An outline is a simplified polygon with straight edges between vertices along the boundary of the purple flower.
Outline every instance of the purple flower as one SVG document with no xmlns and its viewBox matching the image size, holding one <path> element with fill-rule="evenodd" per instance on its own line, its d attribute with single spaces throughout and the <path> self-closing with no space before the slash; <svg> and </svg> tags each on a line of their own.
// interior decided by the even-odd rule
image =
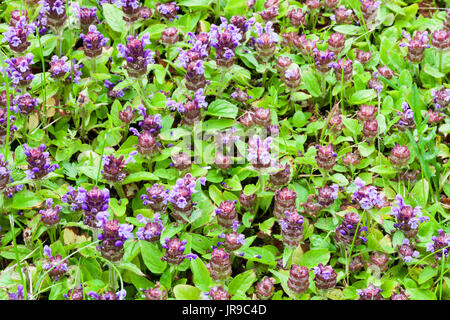
<svg viewBox="0 0 450 320">
<path fill-rule="evenodd" d="M 210 45 L 216 49 L 216 61 L 217 65 L 226 67 L 230 67 L 234 63 L 234 59 L 233 59 L 235 55 L 234 51 L 236 47 L 240 45 L 242 38 L 239 28 L 232 24 L 228 24 L 227 19 L 221 16 L 221 22 L 220 26 L 212 24 L 210 30 L 209 35 Z"/>
<path fill-rule="evenodd" d="M 136 217 L 139 222 L 145 225 L 145 227 L 139 227 L 136 233 L 136 237 L 140 240 L 144 240 L 152 242 L 159 240 L 161 233 L 165 229 L 158 213 L 154 214 L 154 215 L 152 220 L 144 217 L 141 214 Z"/>
<path fill-rule="evenodd" d="M 112 291 L 107 291 L 102 294 L 99 294 L 93 291 L 89 292 L 88 295 L 90 297 L 96 300 L 124 300 L 124 299 L 126 296 L 126 290 L 124 289 L 122 290 L 120 290 L 115 293 Z"/>
<path fill-rule="evenodd" d="M 178 265 L 185 259 L 190 259 L 188 260 L 196 259 L 197 255 L 190 253 L 185 255 L 184 253 L 185 247 L 187 240 L 180 241 L 177 237 L 171 239 L 167 237 L 162 245 L 162 247 L 166 250 L 163 257 L 161 259 L 162 261 L 166 261 L 170 264 L 174 265 Z"/>
<path fill-rule="evenodd" d="M 40 100 L 36 98 L 32 98 L 30 94 L 26 93 L 25 95 L 19 96 L 16 97 L 16 104 L 19 112 L 23 114 L 29 114 L 33 112 L 40 102 Z"/>
<path fill-rule="evenodd" d="M 179 8 L 176 4 L 175 2 L 166 2 L 168 3 L 159 4 L 161 5 L 157 6 L 157 10 L 161 16 L 170 21 L 172 21 L 174 19 L 178 19 L 177 10 L 178 12 Z"/>
<path fill-rule="evenodd" d="M 154 54 L 150 49 L 144 49 L 150 42 L 148 33 L 143 35 L 142 39 L 136 38 L 132 36 L 127 36 L 127 45 L 119 44 L 117 48 L 119 52 L 118 57 L 122 57 L 126 59 L 126 68 L 130 76 L 134 78 L 139 78 L 143 76 L 147 73 L 148 65 L 155 63 L 153 58 Z"/>
<path fill-rule="evenodd" d="M 105 212 L 99 212 L 97 215 L 97 226 L 102 227 L 102 233 L 98 235 L 98 240 L 102 240 L 99 246 L 97 246 L 97 250 L 100 251 L 103 257 L 111 261 L 117 261 L 121 259 L 124 253 L 123 245 L 125 241 L 129 239 L 133 239 L 133 225 L 127 224 L 119 224 L 118 219 L 108 220 L 109 214 Z"/>
<path fill-rule="evenodd" d="M 85 217 L 84 224 L 85 224 L 93 228 L 97 228 L 97 214 L 101 212 L 106 212 L 109 206 L 110 193 L 108 189 L 99 190 L 96 186 L 89 191 L 87 191 L 83 188 L 79 187 L 76 196 L 75 202 L 79 208 L 80 208 L 84 211 Z"/>
<path fill-rule="evenodd" d="M 67 78 L 66 77 L 66 82 L 70 82 L 71 81 L 76 84 L 79 84 L 80 79 L 82 74 L 81 69 L 83 66 L 83 64 L 81 63 L 77 63 L 77 60 L 74 58 L 72 61 L 71 67 L 71 71 L 69 71 L 69 74 Z M 73 75 L 73 81 L 72 78 L 72 73 Z"/>
<path fill-rule="evenodd" d="M 354 180 L 354 184 L 357 189 L 352 195 L 352 202 L 356 202 L 360 205 L 363 210 L 369 210 L 375 207 L 380 208 L 385 204 L 384 196 L 378 192 L 374 186 L 365 186 L 365 182 L 358 177 Z"/>
<path fill-rule="evenodd" d="M 437 231 L 439 235 L 438 237 L 434 236 L 431 238 L 432 242 L 428 243 L 426 247 L 428 252 L 435 252 L 435 259 L 441 259 L 443 254 L 444 254 L 445 258 L 449 258 L 448 257 L 449 248 L 445 248 L 449 246 L 450 246 L 450 235 L 445 234 L 445 232 L 441 229 Z"/>
<path fill-rule="evenodd" d="M 68 61 L 68 58 L 65 56 L 61 56 L 63 57 L 59 58 L 55 55 L 54 55 L 51 60 L 50 64 L 50 68 L 49 72 L 51 73 L 51 77 L 58 79 L 63 77 L 68 73 L 71 71 L 71 65 Z"/>
<path fill-rule="evenodd" d="M 270 57 L 274 54 L 276 49 L 276 45 L 278 42 L 278 37 L 274 31 L 272 27 L 273 23 L 268 21 L 263 29 L 262 25 L 260 23 L 256 23 L 253 27 L 257 35 L 256 42 L 256 48 L 258 52 L 262 57 L 266 59 Z"/>
<path fill-rule="evenodd" d="M 17 292 L 15 293 L 8 293 L 9 300 L 24 300 L 24 288 L 21 284 L 17 286 Z"/>
<path fill-rule="evenodd" d="M 66 0 L 42 0 L 38 3 L 42 4 L 41 12 L 45 15 L 48 24 L 57 28 L 61 27 L 65 22 L 67 18 L 66 11 Z"/>
<path fill-rule="evenodd" d="M 149 206 L 156 212 L 160 212 L 164 210 L 166 208 L 169 194 L 169 189 L 168 189 L 161 185 L 159 185 L 155 183 L 151 188 L 147 188 L 147 194 L 143 194 L 140 199 L 143 200 L 143 205 L 145 206 Z"/>
<path fill-rule="evenodd" d="M 98 56 L 102 53 L 102 48 L 108 43 L 109 39 L 104 37 L 97 29 L 96 25 L 90 25 L 87 34 L 80 33 L 80 37 L 83 41 L 83 48 L 86 56 L 90 58 L 94 58 Z"/>
<path fill-rule="evenodd" d="M 61 255 L 52 256 L 52 252 L 49 246 L 46 245 L 44 248 L 44 254 L 47 258 L 42 266 L 44 270 L 48 270 L 48 274 L 57 281 L 64 274 L 68 271 L 67 262 L 65 259 L 63 259 Z"/>
<path fill-rule="evenodd" d="M 24 56 L 16 57 L 18 58 L 5 59 L 5 61 L 8 66 L 6 72 L 8 77 L 15 86 L 25 86 L 29 85 L 34 78 L 34 76 L 31 72 L 30 66 L 32 62 L 34 56 L 30 52 Z M 5 70 L 2 70 L 4 74 Z"/>
<path fill-rule="evenodd" d="M 250 137 L 248 144 L 248 151 L 247 160 L 251 163 L 253 167 L 257 169 L 262 168 L 266 168 L 275 164 L 275 159 L 271 156 L 270 152 L 272 141 L 273 141 L 271 137 L 269 137 L 263 140 L 257 135 L 252 136 L 254 137 Z"/>
<path fill-rule="evenodd" d="M 46 200 L 46 202 L 47 208 L 44 210 L 40 210 L 39 213 L 41 216 L 41 221 L 50 226 L 57 224 L 60 221 L 61 217 L 59 213 L 62 208 L 60 205 L 53 205 L 53 199 L 50 198 Z"/>
<path fill-rule="evenodd" d="M 27 156 L 26 160 L 28 164 L 28 169 L 26 172 L 27 179 L 32 179 L 36 180 L 45 178 L 49 173 L 54 171 L 59 168 L 59 164 L 51 164 L 49 157 L 49 153 L 45 151 L 47 147 L 43 144 L 39 147 L 31 149 L 27 144 L 23 145 L 25 155 Z"/>
<path fill-rule="evenodd" d="M 21 16 L 15 25 L 9 27 L 7 32 L 4 33 L 3 42 L 8 42 L 10 49 L 15 52 L 20 53 L 24 52 L 28 48 L 31 43 L 27 41 L 27 37 L 35 31 L 35 27 L 34 24 L 29 24 L 27 16 Z"/>
<path fill-rule="evenodd" d="M 421 207 L 417 206 L 414 209 L 410 206 L 405 204 L 403 199 L 401 195 L 396 195 L 396 207 L 391 207 L 391 214 L 397 219 L 397 223 L 393 226 L 400 229 L 404 232 L 407 237 L 414 237 L 417 233 L 417 229 L 419 224 L 429 220 L 429 218 L 425 216 L 422 216 Z"/>
</svg>

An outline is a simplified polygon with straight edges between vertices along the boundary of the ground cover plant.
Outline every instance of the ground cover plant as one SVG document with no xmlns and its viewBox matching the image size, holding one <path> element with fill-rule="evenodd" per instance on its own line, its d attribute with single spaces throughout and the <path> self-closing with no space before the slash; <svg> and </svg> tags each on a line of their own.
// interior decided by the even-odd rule
<svg viewBox="0 0 450 320">
<path fill-rule="evenodd" d="M 450 243 L 450 148 L 450 10 L 448 1 L 292 0 L 186 0 L 165 3 L 152 0 L 3 0 L 0 5 L 1 52 L 0 71 L 0 298 L 14 300 L 225 299 L 321 300 L 450 299 L 448 250 Z"/>
</svg>

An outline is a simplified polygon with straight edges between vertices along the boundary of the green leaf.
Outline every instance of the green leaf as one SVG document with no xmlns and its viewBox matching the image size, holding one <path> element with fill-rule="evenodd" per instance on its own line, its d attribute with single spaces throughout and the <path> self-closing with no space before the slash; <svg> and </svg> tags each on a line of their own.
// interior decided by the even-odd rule
<svg viewBox="0 0 450 320">
<path fill-rule="evenodd" d="M 385 165 L 377 165 L 379 166 L 375 166 L 368 170 L 371 172 L 380 174 L 381 176 L 390 175 L 394 175 L 398 172 L 391 166 Z"/>
<path fill-rule="evenodd" d="M 312 96 L 316 97 L 320 97 L 322 94 L 320 86 L 318 81 L 313 72 L 309 71 L 307 71 L 303 73 L 302 78 L 305 85 L 308 91 Z"/>
<path fill-rule="evenodd" d="M 352 104 L 363 104 L 369 102 L 377 97 L 377 92 L 373 89 L 363 89 L 365 90 L 360 90 L 353 93 L 351 97 L 349 102 Z"/>
<path fill-rule="evenodd" d="M 207 114 L 219 117 L 232 118 L 236 118 L 238 112 L 238 108 L 233 104 L 229 102 L 226 100 L 221 99 L 217 99 L 209 105 L 207 112 Z"/>
<path fill-rule="evenodd" d="M 114 198 L 111 198 L 110 201 L 110 206 L 111 210 L 114 214 L 116 217 L 120 217 L 124 215 L 125 214 L 128 202 L 128 200 L 127 198 L 123 199 L 120 200 L 120 205 L 118 200 Z"/>
<path fill-rule="evenodd" d="M 409 293 L 411 301 L 412 300 L 436 300 L 436 296 L 433 291 L 424 289 L 412 288 L 408 288 L 407 290 L 407 294 Z"/>
<path fill-rule="evenodd" d="M 246 292 L 252 285 L 256 280 L 256 275 L 254 270 L 248 270 L 236 276 L 230 283 L 228 287 L 228 291 L 232 296 L 235 295 L 245 295 Z"/>
<path fill-rule="evenodd" d="M 193 274 L 193 283 L 201 290 L 205 292 L 208 291 L 213 281 L 210 276 L 209 272 L 202 260 L 199 258 L 195 259 L 192 259 L 190 263 L 191 265 L 191 270 Z"/>
<path fill-rule="evenodd" d="M 437 275 L 439 269 L 438 268 L 434 268 L 430 266 L 428 266 L 422 270 L 419 276 L 418 282 L 419 284 L 420 285 L 431 279 L 435 276 Z"/>
<path fill-rule="evenodd" d="M 34 207 L 40 205 L 43 201 L 43 199 L 38 195 L 30 191 L 26 190 L 21 190 L 23 191 L 20 191 L 14 195 L 13 200 L 11 206 L 12 209 L 22 210 Z"/>
<path fill-rule="evenodd" d="M 123 19 L 123 14 L 122 10 L 111 4 L 107 3 L 103 4 L 103 14 L 105 18 L 107 24 L 115 31 L 121 33 L 124 31 L 125 27 L 125 22 Z"/>
<path fill-rule="evenodd" d="M 133 183 L 134 182 L 154 180 L 159 180 L 159 178 L 150 172 L 146 172 L 142 171 L 143 172 L 138 172 L 132 173 L 126 177 L 124 181 L 123 180 L 123 184 Z"/>
<path fill-rule="evenodd" d="M 185 0 L 178 3 L 179 6 L 194 7 L 202 7 L 207 8 L 209 7 L 212 0 Z"/>
<path fill-rule="evenodd" d="M 317 266 L 320 263 L 325 264 L 329 261 L 330 257 L 330 252 L 326 249 L 312 249 L 303 254 L 301 258 L 300 266 L 301 265 L 310 268 Z"/>
<path fill-rule="evenodd" d="M 141 247 L 141 253 L 144 263 L 147 267 L 152 273 L 160 274 L 163 273 L 167 265 L 167 262 L 161 260 L 163 253 L 159 249 L 158 245 L 155 243 L 151 243 L 140 239 L 139 243 Z"/>
<path fill-rule="evenodd" d="M 200 289 L 190 285 L 179 284 L 174 287 L 173 290 L 175 297 L 178 300 L 200 300 Z"/>
</svg>

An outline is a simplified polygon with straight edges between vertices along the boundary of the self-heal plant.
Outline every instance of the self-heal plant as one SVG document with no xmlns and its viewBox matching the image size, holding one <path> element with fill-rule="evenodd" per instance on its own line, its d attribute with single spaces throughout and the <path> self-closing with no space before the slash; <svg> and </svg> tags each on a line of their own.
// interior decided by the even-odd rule
<svg viewBox="0 0 450 320">
<path fill-rule="evenodd" d="M 38 147 L 32 149 L 26 144 L 23 145 L 25 156 L 26 154 L 26 160 L 28 164 L 28 170 L 26 170 L 26 177 L 29 179 L 37 180 L 45 178 L 48 174 L 54 171 L 60 167 L 58 164 L 51 164 L 50 156 L 49 152 L 45 151 L 48 148 L 43 144 Z"/>
<path fill-rule="evenodd" d="M 125 58 L 126 62 L 125 68 L 126 68 L 130 77 L 138 79 L 142 77 L 147 73 L 149 65 L 154 64 L 154 52 L 149 49 L 145 49 L 146 46 L 150 44 L 150 35 L 147 33 L 145 33 L 140 40 L 138 37 L 128 36 L 126 45 L 122 44 L 118 44 L 117 49 L 119 53 L 118 56 L 119 57 Z"/>
<path fill-rule="evenodd" d="M 60 255 L 53 256 L 52 251 L 49 246 L 46 245 L 44 248 L 44 255 L 46 256 L 46 260 L 42 266 L 43 269 L 47 271 L 49 275 L 57 281 L 62 276 L 68 271 L 67 261 Z"/>
<path fill-rule="evenodd" d="M 139 222 L 145 225 L 144 227 L 139 227 L 137 233 L 136 231 L 136 236 L 139 240 L 143 240 L 151 242 L 159 241 L 161 234 L 165 229 L 158 213 L 153 215 L 152 219 L 147 218 L 140 214 L 136 217 Z"/>
<path fill-rule="evenodd" d="M 35 29 L 34 24 L 29 24 L 27 16 L 21 16 L 15 25 L 9 27 L 7 32 L 4 33 L 3 42 L 7 42 L 11 50 L 19 54 L 25 52 L 31 44 L 27 39 L 29 35 L 34 33 Z"/>
</svg>

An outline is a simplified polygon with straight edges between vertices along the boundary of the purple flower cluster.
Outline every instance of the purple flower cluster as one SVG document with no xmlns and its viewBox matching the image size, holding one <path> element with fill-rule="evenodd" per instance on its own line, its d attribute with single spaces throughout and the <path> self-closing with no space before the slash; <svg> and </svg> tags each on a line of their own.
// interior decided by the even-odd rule
<svg viewBox="0 0 450 320">
<path fill-rule="evenodd" d="M 167 205 L 168 198 L 169 194 L 169 190 L 163 186 L 156 183 L 151 187 L 146 189 L 147 193 L 140 196 L 144 206 L 149 206 L 156 212 L 160 212 L 164 211 Z"/>
<path fill-rule="evenodd" d="M 278 38 L 277 34 L 273 32 L 273 23 L 269 21 L 266 24 L 264 29 L 260 23 L 255 23 L 254 28 L 256 32 L 257 36 L 256 41 L 256 49 L 263 59 L 267 59 L 271 58 L 274 54 L 276 50 L 276 45 L 278 42 Z"/>
<path fill-rule="evenodd" d="M 178 17 L 177 13 L 179 9 L 179 5 L 178 7 L 175 2 L 169 2 L 161 4 L 157 5 L 157 10 L 160 15 L 171 22 L 174 19 L 178 19 Z"/>
<path fill-rule="evenodd" d="M 228 228 L 232 226 L 234 222 L 237 218 L 237 213 L 235 208 L 236 200 L 228 200 L 220 203 L 219 207 L 215 209 L 215 213 L 217 217 L 218 224 L 225 228 Z"/>
<path fill-rule="evenodd" d="M 315 276 L 314 280 L 317 288 L 323 290 L 327 290 L 332 288 L 335 287 L 337 280 L 337 274 L 335 270 L 330 266 L 325 266 L 324 267 L 322 263 L 319 263 L 319 265 L 313 268 L 313 272 Z"/>
<path fill-rule="evenodd" d="M 160 259 L 163 261 L 167 261 L 169 264 L 176 265 L 180 264 L 184 259 L 190 259 L 188 260 L 196 259 L 198 255 L 192 254 L 184 254 L 185 247 L 187 240 L 180 241 L 177 237 L 171 239 L 167 237 L 162 245 L 162 247 L 166 250 L 163 257 Z"/>
<path fill-rule="evenodd" d="M 6 72 L 8 77 L 13 85 L 23 87 L 28 86 L 34 78 L 34 76 L 31 71 L 30 64 L 31 66 L 34 57 L 32 53 L 29 53 L 24 56 L 17 57 L 13 57 L 10 59 L 5 59 L 5 61 L 8 66 Z M 5 70 L 2 70 L 4 74 Z"/>
<path fill-rule="evenodd" d="M 151 115 L 146 113 L 146 109 L 143 105 L 139 105 L 138 107 L 138 111 L 140 114 L 144 119 L 137 124 L 143 129 L 143 130 L 148 131 L 155 136 L 158 135 L 162 127 L 161 122 L 162 124 L 162 119 L 160 114 Z"/>
<path fill-rule="evenodd" d="M 17 292 L 12 293 L 8 293 L 8 299 L 11 300 L 24 300 L 24 288 L 21 284 L 17 286 Z"/>
<path fill-rule="evenodd" d="M 87 32 L 90 26 L 92 25 L 96 25 L 99 21 L 97 17 L 97 8 L 95 7 L 88 8 L 86 7 L 82 7 L 80 8 L 78 4 L 74 3 L 72 3 L 72 8 L 73 6 L 76 15 L 80 22 L 82 32 Z"/>
<path fill-rule="evenodd" d="M 90 25 L 87 34 L 81 33 L 80 37 L 83 41 L 83 49 L 86 56 L 90 58 L 94 58 L 98 56 L 102 53 L 102 48 L 108 43 L 109 39 L 104 37 L 97 29 L 96 25 Z"/>
<path fill-rule="evenodd" d="M 21 16 L 14 26 L 9 26 L 8 31 L 4 33 L 3 42 L 7 42 L 11 50 L 17 53 L 23 53 L 29 47 L 31 43 L 27 39 L 29 35 L 34 33 L 35 29 L 34 24 L 29 24 L 27 16 Z"/>
<path fill-rule="evenodd" d="M 124 300 L 126 296 L 126 290 L 124 289 L 122 290 L 120 290 L 115 293 L 112 291 L 107 291 L 102 294 L 92 291 L 88 293 L 88 296 L 96 300 Z"/>
<path fill-rule="evenodd" d="M 111 261 L 117 261 L 121 259 L 124 253 L 123 245 L 125 241 L 129 239 L 133 239 L 133 225 L 129 224 L 120 224 L 117 219 L 109 220 L 109 214 L 105 211 L 100 212 L 96 215 L 97 221 L 97 226 L 102 228 L 102 233 L 98 234 L 98 238 L 101 242 L 99 246 L 97 246 L 97 250 L 100 251 L 103 257 Z"/>
<path fill-rule="evenodd" d="M 125 161 L 123 155 L 116 159 L 112 154 L 108 156 L 103 156 L 103 171 L 101 171 L 104 179 L 111 183 L 117 183 L 123 181 L 129 173 L 125 169 L 126 165 L 130 162 L 135 162 L 133 157 L 139 152 L 134 151 L 130 153 L 129 157 Z"/>
<path fill-rule="evenodd" d="M 50 64 L 50 68 L 49 72 L 50 72 L 52 78 L 59 79 L 63 77 L 68 73 L 71 72 L 71 65 L 66 56 L 62 56 L 61 58 L 58 58 L 58 56 L 54 55 L 51 60 Z"/>
<path fill-rule="evenodd" d="M 406 205 L 401 195 L 397 195 L 395 203 L 396 205 L 391 208 L 391 214 L 397 219 L 397 223 L 393 226 L 402 230 L 406 237 L 411 238 L 416 235 L 419 224 L 424 222 L 429 221 L 429 217 L 423 216 L 421 212 L 421 207 L 417 206 L 414 208 L 408 205 Z"/>
<path fill-rule="evenodd" d="M 74 190 L 70 190 L 68 194 L 68 199 L 72 201 L 71 208 L 73 209 L 77 208 L 83 210 L 85 217 L 84 223 L 92 228 L 98 228 L 97 215 L 100 213 L 105 213 L 109 206 L 110 193 L 108 189 L 99 190 L 96 186 L 89 191 L 87 191 L 83 188 L 79 187 L 77 192 Z"/>
<path fill-rule="evenodd" d="M 49 275 L 56 281 L 63 275 L 68 271 L 67 262 L 65 259 L 63 259 L 61 255 L 52 256 L 52 252 L 49 246 L 46 245 L 44 248 L 44 254 L 47 258 L 45 262 L 42 266 L 44 270 L 47 270 Z"/>
<path fill-rule="evenodd" d="M 175 218 L 179 221 L 184 222 L 185 218 L 182 216 L 189 217 L 192 213 L 194 204 L 191 199 L 192 194 L 197 192 L 196 187 L 196 178 L 189 173 L 187 173 L 184 177 L 177 180 L 175 185 L 170 192 L 168 196 L 168 200 L 172 203 L 173 214 Z M 207 180 L 203 177 L 198 179 L 203 186 Z"/>
<path fill-rule="evenodd" d="M 49 173 L 54 171 L 60 167 L 58 164 L 52 164 L 49 157 L 49 153 L 45 151 L 47 147 L 43 144 L 36 148 L 31 149 L 27 144 L 23 145 L 25 155 L 27 156 L 26 160 L 28 164 L 28 170 L 25 171 L 27 179 L 32 179 L 36 180 L 45 178 Z"/>
<path fill-rule="evenodd" d="M 116 82 L 118 83 L 114 83 L 107 79 L 107 80 L 104 81 L 104 85 L 108 90 L 108 96 L 112 98 L 122 98 L 124 95 L 125 94 L 123 90 L 119 89 L 120 90 L 114 90 L 114 88 L 117 84 L 121 82 L 121 81 Z"/>
<path fill-rule="evenodd" d="M 61 27 L 65 22 L 67 18 L 66 9 L 66 0 L 41 0 L 39 4 L 42 4 L 41 12 L 45 15 L 48 24 L 56 28 Z"/>
<path fill-rule="evenodd" d="M 280 220 L 280 227 L 281 225 L 283 243 L 289 247 L 297 247 L 303 239 L 303 217 L 298 214 L 296 210 L 292 211 L 285 211 L 285 217 Z"/>
<path fill-rule="evenodd" d="M 239 226 L 239 222 L 236 220 L 232 222 L 233 228 L 233 232 L 225 234 L 221 233 L 218 237 L 224 239 L 223 244 L 226 250 L 230 251 L 234 251 L 239 249 L 241 246 L 245 244 L 245 235 L 243 234 L 239 234 L 238 235 L 237 230 Z"/>
<path fill-rule="evenodd" d="M 403 102 L 402 104 L 402 108 L 403 112 L 397 112 L 397 116 L 402 116 L 396 124 L 399 130 L 404 131 L 407 129 L 411 130 L 415 128 L 414 116 L 414 112 L 413 111 L 409 106 L 407 102 Z"/>
<path fill-rule="evenodd" d="M 414 250 L 415 245 L 412 243 L 410 243 L 409 239 L 405 238 L 403 241 L 402 246 L 398 245 L 398 249 L 400 257 L 406 262 L 410 262 L 413 258 L 417 258 L 419 256 L 419 252 L 416 250 Z"/>
<path fill-rule="evenodd" d="M 180 52 L 177 60 L 179 65 L 186 70 L 185 81 L 186 79 L 186 88 L 193 91 L 197 91 L 199 89 L 204 88 L 207 82 L 205 78 L 204 73 L 205 69 L 203 63 L 203 59 L 209 55 L 209 34 L 198 34 L 197 36 L 192 33 L 189 33 L 189 38 L 188 42 L 192 45 L 192 48 L 186 51 L 181 49 L 179 49 Z"/>
<path fill-rule="evenodd" d="M 52 226 L 58 223 L 61 219 L 60 212 L 62 208 L 60 205 L 53 205 L 53 199 L 50 198 L 46 200 L 46 204 L 47 208 L 43 210 L 40 210 L 39 213 L 41 216 L 41 221 L 45 223 L 46 225 L 51 226 Z"/>
<path fill-rule="evenodd" d="M 432 242 L 428 243 L 427 244 L 427 251 L 430 252 L 434 252 L 435 254 L 435 259 L 441 259 L 443 255 L 447 258 L 448 258 L 449 249 L 448 246 L 450 246 L 450 235 L 447 235 L 441 228 L 438 232 L 439 236 L 432 236 Z"/>
<path fill-rule="evenodd" d="M 122 8 L 123 14 L 124 12 L 123 20 L 129 23 L 132 23 L 136 21 L 140 18 L 140 5 L 139 0 L 118 0 L 116 4 L 117 7 Z"/>
<path fill-rule="evenodd" d="M 155 63 L 153 58 L 154 54 L 150 49 L 145 49 L 145 45 L 146 46 L 150 44 L 150 35 L 147 33 L 143 35 L 142 39 L 136 38 L 132 36 L 127 36 L 127 45 L 118 44 L 117 48 L 119 52 L 118 57 L 122 57 L 126 59 L 126 68 L 130 77 L 139 78 L 143 76 L 147 73 L 148 65 Z"/>
<path fill-rule="evenodd" d="M 408 47 L 408 51 L 407 56 L 408 60 L 413 63 L 418 63 L 422 61 L 424 57 L 424 52 L 426 48 L 430 48 L 428 32 L 426 31 L 417 31 L 413 38 L 407 33 L 402 29 L 402 36 L 409 42 L 403 42 L 399 44 L 399 47 Z"/>
<path fill-rule="evenodd" d="M 153 215 L 153 219 L 147 218 L 140 214 L 136 217 L 139 222 L 145 225 L 144 227 L 139 227 L 136 233 L 136 237 L 140 240 L 145 240 L 150 242 L 159 241 L 162 232 L 165 229 L 158 213 Z"/>
<path fill-rule="evenodd" d="M 367 238 L 361 234 L 367 231 L 367 227 L 363 226 L 358 227 L 361 219 L 359 214 L 353 211 L 349 211 L 351 212 L 346 213 L 343 219 L 342 224 L 337 227 L 335 233 L 334 237 L 337 242 L 341 242 L 345 244 L 352 244 L 354 241 L 354 244 L 359 245 L 361 241 L 366 242 Z"/>
<path fill-rule="evenodd" d="M 271 156 L 270 151 L 272 147 L 271 146 L 273 139 L 269 137 L 263 140 L 260 136 L 256 135 L 250 137 L 248 143 L 248 150 L 247 159 L 252 165 L 256 169 L 263 169 L 275 164 L 275 159 Z"/>
<path fill-rule="evenodd" d="M 209 34 L 210 38 L 210 45 L 216 49 L 216 57 L 215 61 L 218 66 L 227 67 L 231 67 L 234 63 L 235 52 L 235 48 L 240 45 L 242 38 L 239 28 L 232 24 L 227 22 L 227 18 L 221 17 L 221 22 L 220 26 L 212 24 L 210 30 Z"/>
<path fill-rule="evenodd" d="M 383 195 L 379 193 L 377 189 L 373 186 L 365 186 L 365 182 L 358 177 L 354 180 L 354 184 L 357 188 L 355 192 L 351 196 L 353 202 L 359 203 L 360 207 L 365 210 L 369 210 L 373 208 L 382 208 L 385 204 L 385 199 Z"/>
<path fill-rule="evenodd" d="M 36 98 L 31 97 L 30 93 L 25 93 L 27 94 L 17 96 L 16 99 L 16 105 L 19 112 L 23 114 L 28 114 L 32 113 L 39 104 L 40 100 Z"/>
<path fill-rule="evenodd" d="M 206 101 L 206 97 L 203 95 L 204 91 L 200 88 L 194 93 L 194 98 L 188 97 L 188 100 L 183 104 L 177 102 L 169 98 L 167 100 L 167 107 L 169 107 L 173 110 L 178 110 L 179 113 L 183 115 L 183 121 L 188 125 L 192 125 L 196 122 L 202 120 L 201 113 L 201 108 L 207 109 L 208 105 Z"/>
</svg>

